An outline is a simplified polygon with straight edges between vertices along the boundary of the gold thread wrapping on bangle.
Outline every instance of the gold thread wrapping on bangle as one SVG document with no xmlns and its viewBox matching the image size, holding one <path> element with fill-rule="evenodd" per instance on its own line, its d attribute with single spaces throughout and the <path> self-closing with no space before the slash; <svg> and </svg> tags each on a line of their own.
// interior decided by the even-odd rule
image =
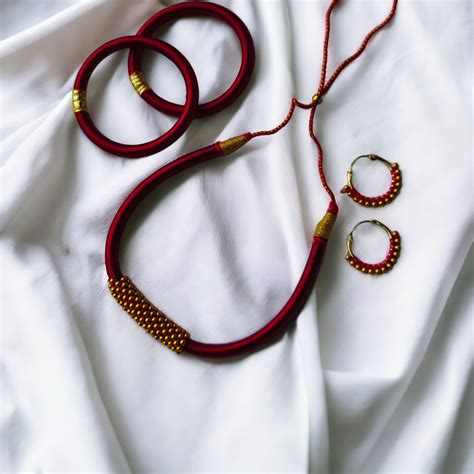
<svg viewBox="0 0 474 474">
<path fill-rule="evenodd" d="M 151 303 L 145 297 L 136 287 L 128 277 L 123 276 L 119 279 L 109 278 L 108 285 L 111 294 L 122 307 L 135 321 L 140 326 L 152 336 L 174 352 L 181 353 L 186 343 L 190 336 L 188 332 L 175 323 Z"/>
<path fill-rule="evenodd" d="M 76 90 L 76 89 L 72 91 L 72 105 L 74 113 L 82 111 L 88 111 L 87 106 L 86 91 L 82 90 Z"/>
<path fill-rule="evenodd" d="M 328 211 L 318 223 L 315 229 L 314 236 L 318 236 L 328 240 L 332 229 L 334 224 L 336 220 L 336 216 Z"/>
<path fill-rule="evenodd" d="M 130 76 L 130 80 L 137 93 L 141 96 L 146 90 L 150 89 L 150 88 L 146 82 L 142 73 L 134 71 Z"/>
<path fill-rule="evenodd" d="M 247 143 L 247 140 L 244 135 L 240 135 L 218 142 L 218 143 L 222 151 L 225 155 L 233 153 Z"/>
</svg>

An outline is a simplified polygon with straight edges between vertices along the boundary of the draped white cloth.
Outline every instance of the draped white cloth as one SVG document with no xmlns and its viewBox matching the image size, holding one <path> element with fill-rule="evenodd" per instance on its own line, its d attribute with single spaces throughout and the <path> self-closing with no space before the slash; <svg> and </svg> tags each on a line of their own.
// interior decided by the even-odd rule
<svg viewBox="0 0 474 474">
<path fill-rule="evenodd" d="M 343 186 L 349 162 L 361 153 L 376 153 L 400 164 L 404 179 L 402 193 L 391 205 L 377 210 L 361 208 L 341 194 L 339 215 L 316 288 L 293 328 L 268 348 L 242 358 L 218 361 L 175 355 L 149 337 L 122 310 L 107 292 L 103 250 L 108 226 L 120 203 L 141 180 L 164 164 L 189 151 L 246 131 L 273 127 L 285 116 L 292 96 L 309 102 L 319 79 L 326 1 L 233 0 L 223 3 L 245 20 L 255 40 L 257 60 L 251 84 L 237 103 L 217 115 L 195 121 L 181 139 L 165 151 L 136 161 L 111 156 L 94 146 L 79 129 L 70 106 L 74 77 L 85 58 L 104 41 L 132 33 L 164 4 L 154 1 L 3 0 L 0 5 L 1 153 L 2 402 L 0 468 L 2 472 L 170 472 L 464 473 L 473 473 L 472 355 L 473 325 L 469 253 L 472 241 L 472 14 L 470 1 L 401 1 L 394 23 L 375 38 L 362 58 L 341 75 L 320 107 L 317 129 L 326 153 L 327 178 L 337 192 Z M 159 307 L 200 341 L 221 342 L 243 337 L 267 322 L 287 300 L 303 269 L 315 224 L 329 203 L 317 175 L 314 147 L 306 132 L 308 112 L 298 111 L 292 123 L 276 136 L 252 141 L 241 152 L 181 175 L 152 195 L 133 218 L 123 250 L 123 267 L 140 289 Z M 133 144 L 161 135 L 175 120 L 150 108 L 130 87 L 124 51 L 106 60 L 92 76 L 88 106 L 99 128 L 114 139 Z M 158 35 L 179 48 L 195 67 L 203 102 L 227 89 L 238 68 L 241 53 L 233 31 L 214 19 L 183 19 Z M 403 247 L 400 261 L 392 272 L 376 279 L 357 272 L 345 262 L 345 236 L 357 221 L 376 218 L 402 233 Z M 334 11 L 329 63 L 330 71 L 357 47 L 365 33 L 389 12 L 389 0 L 345 1 Z M 183 101 L 184 85 L 174 66 L 153 53 L 145 55 L 147 81 L 166 98 Z M 368 227 L 358 231 L 356 250 L 374 262 L 384 256 L 386 242 L 382 231 Z M 384 167 L 362 162 L 357 168 L 356 183 L 369 193 L 383 192 L 388 181 Z"/>
</svg>

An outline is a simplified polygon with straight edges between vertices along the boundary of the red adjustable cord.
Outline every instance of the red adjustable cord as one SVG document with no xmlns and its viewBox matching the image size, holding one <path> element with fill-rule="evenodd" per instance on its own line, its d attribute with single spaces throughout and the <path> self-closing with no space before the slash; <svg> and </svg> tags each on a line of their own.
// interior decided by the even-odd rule
<svg viewBox="0 0 474 474">
<path fill-rule="evenodd" d="M 366 35 L 357 51 L 340 63 L 328 80 L 326 82 L 329 43 L 331 22 L 331 14 L 339 0 L 332 0 L 326 12 L 325 19 L 325 32 L 323 46 L 323 54 L 320 83 L 311 103 L 306 104 L 299 101 L 295 98 L 292 99 L 289 111 L 286 117 L 279 125 L 272 129 L 259 131 L 251 133 L 252 138 L 254 137 L 275 134 L 287 125 L 291 119 L 296 107 L 303 109 L 310 109 L 309 126 L 309 135 L 316 145 L 318 153 L 318 170 L 322 185 L 328 194 L 332 205 L 332 209 L 337 213 L 337 205 L 334 193 L 327 182 L 324 171 L 324 155 L 322 147 L 314 131 L 314 125 L 317 107 L 322 103 L 323 96 L 327 93 L 341 72 L 362 54 L 373 36 L 391 22 L 395 14 L 398 2 L 398 0 L 393 0 L 391 9 L 387 17 Z"/>
</svg>

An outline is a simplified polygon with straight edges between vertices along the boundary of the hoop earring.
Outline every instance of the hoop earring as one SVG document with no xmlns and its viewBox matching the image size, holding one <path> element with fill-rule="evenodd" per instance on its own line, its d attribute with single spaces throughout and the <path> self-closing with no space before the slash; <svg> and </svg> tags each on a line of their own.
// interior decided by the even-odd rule
<svg viewBox="0 0 474 474">
<path fill-rule="evenodd" d="M 351 164 L 348 172 L 347 173 L 347 184 L 342 188 L 341 193 L 347 194 L 353 201 L 367 207 L 381 207 L 386 205 L 393 201 L 399 193 L 402 185 L 401 171 L 400 171 L 398 163 L 392 163 L 377 155 L 371 154 L 358 156 Z M 374 197 L 368 197 L 360 193 L 355 187 L 352 182 L 352 177 L 353 173 L 352 169 L 354 164 L 359 160 L 364 158 L 374 161 L 380 161 L 389 168 L 391 175 L 391 183 L 388 191 L 382 195 Z"/>
<path fill-rule="evenodd" d="M 347 236 L 346 241 L 346 259 L 351 266 L 363 273 L 374 275 L 379 275 L 383 273 L 386 273 L 392 269 L 398 260 L 401 248 L 401 237 L 397 231 L 392 231 L 384 224 L 377 220 L 365 220 L 358 223 Z M 378 226 L 385 230 L 389 237 L 390 241 L 389 251 L 383 261 L 375 264 L 369 264 L 362 261 L 362 260 L 355 256 L 352 250 L 353 236 L 354 231 L 362 224 L 369 223 Z"/>
</svg>

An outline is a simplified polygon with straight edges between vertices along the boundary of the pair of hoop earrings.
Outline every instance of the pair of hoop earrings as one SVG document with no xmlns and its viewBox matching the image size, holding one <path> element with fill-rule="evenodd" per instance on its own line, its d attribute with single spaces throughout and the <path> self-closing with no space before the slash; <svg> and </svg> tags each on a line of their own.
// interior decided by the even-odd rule
<svg viewBox="0 0 474 474">
<path fill-rule="evenodd" d="M 392 269 L 398 260 L 401 248 L 401 237 L 397 231 L 393 231 L 380 221 L 373 219 L 359 222 L 348 235 L 346 239 L 346 259 L 351 266 L 363 273 L 374 275 L 378 275 L 386 273 Z M 340 190 L 355 202 L 366 207 L 371 207 L 376 208 L 384 206 L 390 203 L 396 198 L 400 191 L 402 184 L 401 172 L 398 163 L 393 163 L 377 155 L 371 154 L 358 156 L 351 164 L 347 176 L 347 184 Z M 371 161 L 380 161 L 390 170 L 391 178 L 390 188 L 382 195 L 371 197 L 366 196 L 357 190 L 352 181 L 353 172 L 352 168 L 359 159 L 368 159 Z M 389 250 L 384 260 L 375 264 L 369 264 L 363 261 L 353 253 L 352 246 L 354 238 L 353 235 L 356 229 L 363 224 L 371 224 L 382 228 L 387 234 L 389 238 Z"/>
</svg>

